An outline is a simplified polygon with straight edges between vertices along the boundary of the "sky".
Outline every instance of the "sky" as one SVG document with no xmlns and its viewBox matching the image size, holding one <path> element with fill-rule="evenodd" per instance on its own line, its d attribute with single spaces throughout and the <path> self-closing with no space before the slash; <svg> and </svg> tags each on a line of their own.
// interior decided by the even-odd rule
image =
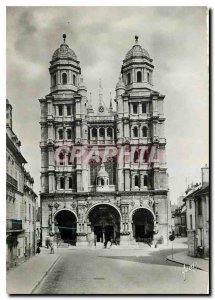
<svg viewBox="0 0 215 300">
<path fill-rule="evenodd" d="M 26 168 L 34 178 L 35 182 L 34 186 L 37 194 L 40 190 L 40 150 L 39 146 L 40 136 L 40 108 L 38 98 L 43 97 L 50 92 L 49 63 L 53 53 L 62 43 L 62 34 L 67 33 L 67 43 L 75 52 L 80 62 L 83 77 L 88 89 L 88 96 L 91 91 L 94 107 L 98 105 L 99 77 L 102 81 L 103 91 L 103 100 L 109 105 L 110 91 L 115 98 L 115 87 L 119 76 L 122 63 L 128 50 L 132 48 L 135 34 L 139 36 L 139 44 L 149 52 L 155 66 L 153 77 L 154 89 L 162 94 L 166 95 L 164 105 L 166 120 L 165 124 L 167 160 L 169 179 L 170 199 L 173 204 L 177 201 L 177 197 L 183 194 L 188 184 L 200 182 L 201 178 L 201 167 L 208 163 L 209 135 L 208 65 L 206 8 L 202 7 L 76 7 L 44 7 L 11 6 L 7 7 L 6 16 L 6 95 L 13 107 L 13 129 L 22 143 L 21 149 L 23 154 L 28 162 Z"/>
</svg>

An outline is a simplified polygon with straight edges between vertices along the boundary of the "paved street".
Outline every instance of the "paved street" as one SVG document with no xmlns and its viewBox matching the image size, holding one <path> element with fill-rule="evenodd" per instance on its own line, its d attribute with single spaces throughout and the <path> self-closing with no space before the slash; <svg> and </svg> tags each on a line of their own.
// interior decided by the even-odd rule
<svg viewBox="0 0 215 300">
<path fill-rule="evenodd" d="M 166 261 L 166 257 L 171 254 L 171 249 L 154 249 L 148 248 L 132 250 L 120 249 L 81 249 L 74 248 L 70 249 L 56 249 L 56 252 L 62 256 L 57 262 L 51 271 L 34 292 L 36 294 L 131 294 L 157 294 L 161 293 L 166 294 L 172 293 L 177 294 L 183 294 L 187 293 L 198 294 L 203 294 L 207 292 L 208 273 L 200 270 L 197 271 L 193 270 L 187 273 L 186 281 L 183 280 L 182 271 L 182 266 L 172 262 Z M 174 254 L 183 250 L 179 248 L 175 248 Z"/>
</svg>

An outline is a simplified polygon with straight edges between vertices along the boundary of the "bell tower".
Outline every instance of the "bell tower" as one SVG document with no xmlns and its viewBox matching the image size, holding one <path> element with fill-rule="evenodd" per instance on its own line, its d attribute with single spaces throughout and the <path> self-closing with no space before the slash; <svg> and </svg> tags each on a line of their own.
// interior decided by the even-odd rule
<svg viewBox="0 0 215 300">
<path fill-rule="evenodd" d="M 75 53 L 66 43 L 66 34 L 63 34 L 63 42 L 60 46 L 54 53 L 50 62 L 50 66 L 49 70 L 50 74 L 50 80 L 51 84 L 50 89 L 51 93 L 53 93 L 61 91 L 66 92 L 70 91 L 77 92 L 77 89 L 79 81 L 79 76 L 81 73 L 80 62 L 79 62 Z"/>
<path fill-rule="evenodd" d="M 168 200 L 167 195 L 168 191 L 166 159 L 165 153 L 166 151 L 166 139 L 164 133 L 164 125 L 165 119 L 163 111 L 163 104 L 165 96 L 155 90 L 153 84 L 153 70 L 154 68 L 153 61 L 148 52 L 140 45 L 138 36 L 135 36 L 135 43 L 125 56 L 121 69 L 121 75 L 116 86 L 117 124 L 117 139 L 118 147 L 123 148 L 124 158 L 124 162 L 118 162 L 118 190 L 133 193 L 142 193 L 147 197 L 153 196 L 154 213 L 156 216 L 155 224 L 163 223 L 159 225 L 159 234 L 167 238 L 168 232 L 167 208 Z"/>
<path fill-rule="evenodd" d="M 135 35 L 135 43 L 132 48 L 128 51 L 124 60 L 123 59 L 123 63 L 121 71 L 123 78 L 123 82 L 125 83 L 127 91 L 131 91 L 136 90 L 136 91 L 144 89 L 149 90 L 153 89 L 153 73 L 154 65 L 152 64 L 153 60 L 150 57 L 149 53 L 143 48 L 139 45 L 139 37 Z"/>
</svg>

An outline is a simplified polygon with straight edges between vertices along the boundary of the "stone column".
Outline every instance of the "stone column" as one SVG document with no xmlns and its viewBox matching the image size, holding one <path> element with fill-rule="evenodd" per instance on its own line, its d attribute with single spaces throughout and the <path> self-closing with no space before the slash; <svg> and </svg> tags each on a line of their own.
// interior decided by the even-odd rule
<svg viewBox="0 0 215 300">
<path fill-rule="evenodd" d="M 57 83 L 58 85 L 61 84 L 61 77 L 60 70 L 58 70 L 57 73 Z"/>
<path fill-rule="evenodd" d="M 138 107 L 138 113 L 139 115 L 142 114 L 142 103 L 141 102 L 137 103 L 139 104 Z"/>
<path fill-rule="evenodd" d="M 130 170 L 129 169 L 125 169 L 125 191 L 130 191 Z"/>
<path fill-rule="evenodd" d="M 57 190 L 61 189 L 60 188 L 60 176 L 58 174 L 57 179 Z"/>
</svg>

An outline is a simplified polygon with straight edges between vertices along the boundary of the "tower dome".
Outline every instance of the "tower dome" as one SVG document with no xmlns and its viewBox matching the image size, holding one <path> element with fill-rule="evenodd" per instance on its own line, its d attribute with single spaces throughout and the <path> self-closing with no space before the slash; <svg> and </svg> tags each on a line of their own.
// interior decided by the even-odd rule
<svg viewBox="0 0 215 300">
<path fill-rule="evenodd" d="M 154 61 L 150 57 L 149 53 L 143 48 L 139 45 L 138 40 L 138 36 L 135 36 L 135 43 L 132 48 L 128 51 L 123 62 L 122 69 L 121 67 L 122 81 L 124 82 L 126 91 L 134 89 L 138 90 L 143 89 L 152 89 L 152 75 L 154 67 L 155 66 L 151 63 Z M 118 85 L 122 84 L 119 81 Z M 118 86 L 116 90 L 120 88 Z"/>
<path fill-rule="evenodd" d="M 56 49 L 52 57 L 52 61 L 60 59 L 70 59 L 78 61 L 77 60 L 77 56 L 74 51 L 70 48 L 69 47 L 66 43 L 65 41 L 66 37 L 65 33 L 63 36 L 64 41 L 57 50 Z"/>
<path fill-rule="evenodd" d="M 135 44 L 127 53 L 125 57 L 125 61 L 126 60 L 133 57 L 145 57 L 151 59 L 149 54 L 148 51 L 143 48 L 142 47 L 142 46 L 138 44 L 138 36 L 135 36 Z"/>
<path fill-rule="evenodd" d="M 54 53 L 50 62 L 50 66 L 49 70 L 51 78 L 51 85 L 50 90 L 55 93 L 60 91 L 66 93 L 71 92 L 77 92 L 78 86 L 78 79 L 81 73 L 81 69 L 77 57 L 75 53 L 66 43 L 66 34 L 63 34 L 63 42 L 60 46 Z"/>
</svg>

